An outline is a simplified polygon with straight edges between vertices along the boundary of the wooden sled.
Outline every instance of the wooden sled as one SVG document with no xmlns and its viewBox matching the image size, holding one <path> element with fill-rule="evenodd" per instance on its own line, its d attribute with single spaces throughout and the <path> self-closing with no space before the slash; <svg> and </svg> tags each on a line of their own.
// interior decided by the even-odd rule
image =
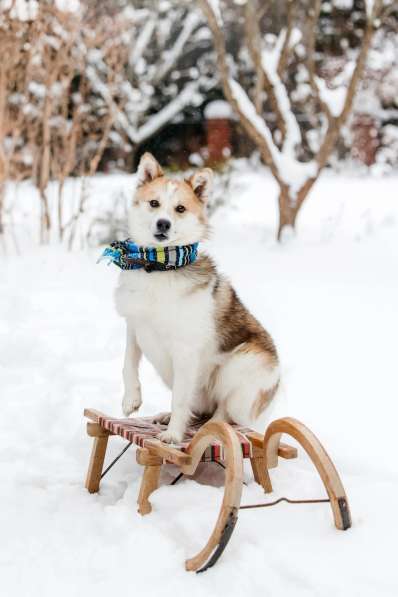
<svg viewBox="0 0 398 597">
<path fill-rule="evenodd" d="M 116 419 L 92 409 L 85 409 L 84 414 L 91 421 L 87 423 L 87 434 L 93 438 L 93 446 L 86 481 L 86 488 L 91 493 L 98 492 L 101 479 L 132 443 L 137 445 L 136 460 L 144 469 L 138 499 L 138 512 L 142 515 L 149 514 L 152 509 L 149 497 L 159 486 L 160 471 L 163 464 L 172 463 L 179 468 L 180 474 L 173 482 L 183 475 L 193 476 L 200 461 L 220 463 L 225 469 L 225 481 L 224 496 L 216 524 L 206 544 L 201 551 L 184 562 L 188 571 L 203 572 L 215 564 L 224 550 L 234 530 L 240 509 L 267 507 L 284 500 L 293 503 L 330 502 L 336 528 L 344 531 L 351 526 L 351 517 L 347 498 L 339 476 L 330 458 L 314 434 L 300 422 L 292 418 L 278 419 L 269 425 L 264 436 L 250 429 L 215 421 L 194 425 L 189 428 L 182 444 L 177 446 L 163 443 L 155 437 L 165 426 L 152 423 L 151 418 Z M 324 484 L 328 498 L 317 500 L 291 500 L 284 498 L 263 504 L 240 506 L 243 480 L 243 458 L 250 458 L 255 481 L 263 487 L 266 493 L 273 492 L 269 470 L 277 466 L 279 457 L 290 459 L 297 457 L 297 449 L 280 441 L 282 434 L 290 435 L 303 447 L 313 462 Z M 119 435 L 128 441 L 122 453 L 103 471 L 108 438 L 113 435 Z"/>
</svg>

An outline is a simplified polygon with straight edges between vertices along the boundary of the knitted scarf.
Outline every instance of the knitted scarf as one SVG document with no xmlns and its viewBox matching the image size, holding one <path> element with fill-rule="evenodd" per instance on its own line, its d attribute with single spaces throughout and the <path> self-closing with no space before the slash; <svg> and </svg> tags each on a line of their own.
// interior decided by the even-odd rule
<svg viewBox="0 0 398 597">
<path fill-rule="evenodd" d="M 179 268 L 194 262 L 197 257 L 198 242 L 190 245 L 165 247 L 160 246 L 154 247 L 143 247 L 136 245 L 130 238 L 123 241 L 116 241 L 111 243 L 103 252 L 98 261 L 108 258 L 108 265 L 113 262 L 120 268 L 124 270 L 131 270 L 144 268 L 146 272 L 175 270 Z"/>
</svg>

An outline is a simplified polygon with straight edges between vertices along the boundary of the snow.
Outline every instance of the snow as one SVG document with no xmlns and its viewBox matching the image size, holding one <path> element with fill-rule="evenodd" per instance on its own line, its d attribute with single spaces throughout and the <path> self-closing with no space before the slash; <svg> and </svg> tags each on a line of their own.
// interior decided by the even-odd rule
<svg viewBox="0 0 398 597">
<path fill-rule="evenodd" d="M 180 57 L 187 42 L 192 35 L 193 31 L 200 22 L 199 16 L 194 12 L 190 12 L 186 18 L 180 33 L 171 48 L 163 53 L 163 62 L 160 67 L 157 76 L 158 80 L 162 79 L 172 68 L 176 63 L 179 57 Z"/>
<path fill-rule="evenodd" d="M 136 513 L 136 500 L 141 472 L 131 451 L 126 454 L 104 480 L 100 494 L 88 495 L 83 486 L 90 448 L 81 411 L 86 405 L 120 416 L 124 327 L 113 308 L 112 295 L 117 277 L 116 269 L 95 264 L 101 249 L 67 254 L 56 247 L 36 249 L 24 246 L 22 256 L 0 256 L 0 366 L 2 410 L 0 421 L 0 522 L 2 533 L 0 562 L 2 591 L 7 597 L 95 595 L 99 597 L 131 592 L 151 597 L 184 595 L 220 597 L 265 594 L 271 597 L 331 596 L 394 597 L 398 594 L 395 539 L 398 530 L 396 508 L 398 481 L 396 458 L 397 377 L 396 373 L 398 220 L 397 177 L 382 178 L 324 175 L 315 187 L 298 221 L 298 237 L 282 247 L 274 242 L 276 183 L 259 168 L 250 171 L 243 163 L 231 182 L 229 204 L 214 213 L 212 242 L 206 247 L 229 276 L 244 301 L 275 337 L 283 365 L 283 392 L 273 416 L 288 415 L 302 419 L 319 437 L 332 456 L 345 484 L 353 513 L 353 528 L 344 533 L 334 529 L 329 505 L 281 505 L 268 509 L 241 513 L 234 535 L 218 564 L 203 575 L 184 572 L 183 560 L 197 552 L 207 539 L 222 497 L 223 470 L 208 464 L 196 480 L 185 480 L 172 487 L 167 486 L 176 470 L 168 466 L 162 476 L 163 486 L 152 496 L 153 513 L 143 518 Z M 284 461 L 272 474 L 275 493 L 265 498 L 246 466 L 242 504 L 253 503 L 285 495 L 292 498 L 325 496 L 320 482 L 302 450 L 297 461 Z M 115 192 L 132 190 L 132 176 L 97 177 L 91 183 L 91 202 L 99 212 L 112 203 Z M 168 409 L 170 397 L 146 361 L 141 372 L 144 394 L 143 415 Z M 31 225 L 39 201 L 27 183 L 20 188 L 21 210 L 14 218 L 22 227 Z M 119 452 L 124 442 L 116 437 L 110 441 L 109 460 Z M 67 180 L 65 194 L 70 200 L 76 192 L 75 181 Z"/>
<path fill-rule="evenodd" d="M 333 0 L 333 5 L 337 8 L 341 10 L 352 10 L 353 6 L 353 0 Z"/>
<path fill-rule="evenodd" d="M 44 84 L 38 83 L 35 81 L 31 80 L 28 85 L 28 91 L 33 95 L 40 99 L 44 98 L 46 94 L 46 88 Z"/>
<path fill-rule="evenodd" d="M 332 116 L 337 118 L 341 113 L 343 109 L 345 100 L 346 98 L 347 88 L 343 86 L 334 88 L 329 88 L 327 85 L 325 80 L 319 77 L 315 77 L 316 82 L 319 92 L 321 99 L 328 107 Z"/>
<path fill-rule="evenodd" d="M 233 116 L 233 112 L 231 107 L 229 103 L 223 100 L 216 100 L 209 102 L 206 106 L 204 111 L 204 115 L 206 119 L 231 119 Z"/>
<path fill-rule="evenodd" d="M 132 67 L 138 63 L 142 58 L 142 54 L 146 49 L 149 42 L 151 38 L 156 24 L 154 20 L 148 19 L 145 23 L 140 31 L 136 43 L 132 47 L 129 57 L 129 63 Z"/>
<path fill-rule="evenodd" d="M 262 51 L 261 60 L 263 69 L 267 75 L 273 88 L 278 105 L 283 117 L 286 127 L 286 134 L 284 144 L 282 148 L 282 153 L 294 159 L 294 151 L 296 146 L 301 143 L 301 132 L 295 116 L 292 110 L 287 90 L 280 78 L 277 70 L 283 45 L 286 37 L 286 29 L 283 29 L 276 42 L 272 50 L 267 49 Z M 290 45 L 293 45 L 301 40 L 301 33 L 295 28 L 292 36 L 293 40 Z"/>
<path fill-rule="evenodd" d="M 195 97 L 198 93 L 199 83 L 198 81 L 193 81 L 187 84 L 186 84 L 182 91 L 163 108 L 155 114 L 148 117 L 145 122 L 137 131 L 136 142 L 139 143 L 153 135 L 157 131 L 168 122 L 172 121 L 173 118 L 183 111 L 184 108 L 192 103 L 195 103 Z"/>
<path fill-rule="evenodd" d="M 213 12 L 216 19 L 218 25 L 221 27 L 223 26 L 223 21 L 221 13 L 221 9 L 219 0 L 208 0 L 208 4 L 209 4 Z"/>
<path fill-rule="evenodd" d="M 21 21 L 27 21 L 34 20 L 37 15 L 39 4 L 37 0 L 2 0 L 0 4 L 0 10 L 10 10 L 10 14 L 11 18 L 20 20 Z"/>
<path fill-rule="evenodd" d="M 60 10 L 64 12 L 68 12 L 75 13 L 79 12 L 81 7 L 80 5 L 80 1 L 78 0 L 55 0 L 55 6 Z"/>
<path fill-rule="evenodd" d="M 334 79 L 330 82 L 332 86 L 328 86 L 325 80 L 319 77 L 315 76 L 315 80 L 322 100 L 328 107 L 333 117 L 339 117 L 343 110 L 347 95 L 348 88 L 348 84 L 352 77 L 355 66 L 355 62 L 351 60 L 344 65 L 344 67 L 341 72 L 333 78 Z"/>
<path fill-rule="evenodd" d="M 372 16 L 374 7 L 374 4 L 375 0 L 365 0 L 365 7 L 368 18 L 368 19 Z"/>
</svg>

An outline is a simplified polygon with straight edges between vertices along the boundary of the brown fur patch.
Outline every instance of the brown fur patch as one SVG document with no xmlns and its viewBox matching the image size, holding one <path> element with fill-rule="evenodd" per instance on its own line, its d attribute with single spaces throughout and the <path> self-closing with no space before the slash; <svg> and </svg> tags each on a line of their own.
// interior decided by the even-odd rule
<svg viewBox="0 0 398 597">
<path fill-rule="evenodd" d="M 251 411 L 251 418 L 255 419 L 262 413 L 269 404 L 274 397 L 279 386 L 279 381 L 273 388 L 266 390 L 260 390 L 256 399 L 252 406 Z"/>
<path fill-rule="evenodd" d="M 220 340 L 219 346 L 221 351 L 226 352 L 230 352 L 242 344 L 241 351 L 262 353 L 266 356 L 268 365 L 275 366 L 278 362 L 277 352 L 271 336 L 251 314 L 241 302 L 235 291 L 226 280 L 222 280 L 219 285 L 216 295 L 216 321 L 218 336 Z"/>
<path fill-rule="evenodd" d="M 139 187 L 163 175 L 163 171 L 161 167 L 153 155 L 146 151 L 141 158 L 140 161 L 137 172 L 137 183 Z"/>
<path fill-rule="evenodd" d="M 192 286 L 187 293 L 191 294 L 199 290 L 207 288 L 209 285 L 214 284 L 217 276 L 216 268 L 211 258 L 206 255 L 201 255 L 195 262 L 177 270 L 178 275 L 185 276 L 189 278 L 192 283 Z"/>
<path fill-rule="evenodd" d="M 195 172 L 187 181 L 193 190 L 196 196 L 199 198 L 201 202 L 206 202 L 208 198 L 210 189 L 211 189 L 213 177 L 213 171 L 209 168 L 205 168 Z"/>
<path fill-rule="evenodd" d="M 252 340 L 254 341 L 249 342 L 239 345 L 235 351 L 236 354 L 255 354 L 259 355 L 262 359 L 265 365 L 271 368 L 275 367 L 279 363 L 270 349 L 269 344 L 266 347 L 264 341 Z M 268 334 L 268 339 L 272 340 Z M 265 330 L 262 331 L 266 334 Z"/>
</svg>

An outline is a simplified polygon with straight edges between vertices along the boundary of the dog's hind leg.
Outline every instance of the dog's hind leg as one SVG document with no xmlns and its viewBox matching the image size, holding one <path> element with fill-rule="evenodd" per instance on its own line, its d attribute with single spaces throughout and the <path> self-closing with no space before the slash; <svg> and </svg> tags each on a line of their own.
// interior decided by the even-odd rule
<svg viewBox="0 0 398 597">
<path fill-rule="evenodd" d="M 267 361 L 267 353 L 245 352 L 234 352 L 221 368 L 217 385 L 217 401 L 224 410 L 225 415 L 224 420 L 229 420 L 242 425 L 251 425 L 267 408 L 275 396 L 279 383 L 279 367 Z"/>
</svg>

